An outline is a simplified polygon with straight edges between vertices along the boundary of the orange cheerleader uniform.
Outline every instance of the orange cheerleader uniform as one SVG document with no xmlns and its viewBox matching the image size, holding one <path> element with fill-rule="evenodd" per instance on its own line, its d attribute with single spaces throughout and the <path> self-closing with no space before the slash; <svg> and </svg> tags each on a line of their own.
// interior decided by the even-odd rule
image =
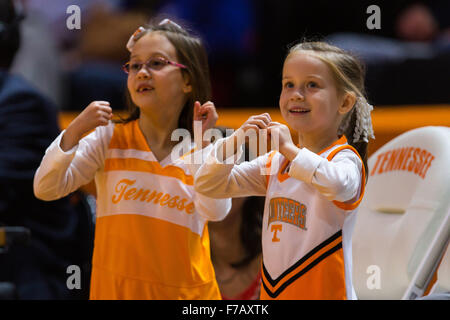
<svg viewBox="0 0 450 320">
<path fill-rule="evenodd" d="M 75 190 L 95 177 L 97 192 L 97 211 L 90 295 L 91 299 L 221 299 L 210 256 L 207 220 L 222 220 L 231 208 L 231 199 L 216 200 L 196 193 L 194 189 L 192 167 L 180 158 L 172 159 L 171 155 L 159 162 L 154 156 L 135 120 L 125 124 L 112 124 L 98 128 L 71 150 L 64 152 L 59 148 L 62 133 L 48 149 L 35 178 L 35 194 L 41 198 L 48 200 L 56 199 Z"/>
</svg>

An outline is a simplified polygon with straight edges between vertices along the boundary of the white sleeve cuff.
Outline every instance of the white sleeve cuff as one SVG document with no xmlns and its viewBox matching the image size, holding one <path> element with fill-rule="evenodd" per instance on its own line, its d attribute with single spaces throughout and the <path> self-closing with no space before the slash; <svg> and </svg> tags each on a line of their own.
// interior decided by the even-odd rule
<svg viewBox="0 0 450 320">
<path fill-rule="evenodd" d="M 322 161 L 326 160 L 325 159 L 311 151 L 305 148 L 302 148 L 293 160 L 290 167 L 288 174 L 292 177 L 306 182 L 311 183 L 316 170 Z"/>
<path fill-rule="evenodd" d="M 196 207 L 198 207 L 198 211 L 201 216 L 205 219 L 209 221 L 221 221 L 226 217 L 230 210 L 232 206 L 232 202 L 231 198 L 218 199 L 214 199 L 201 194 L 202 193 L 196 193 Z"/>
<path fill-rule="evenodd" d="M 63 151 L 60 146 L 63 135 L 66 131 L 64 129 L 47 149 L 45 153 L 52 153 L 52 157 L 54 158 L 54 161 L 59 162 L 71 161 L 75 155 L 76 152 L 78 148 L 79 144 L 76 145 L 69 150 L 67 151 Z"/>
</svg>

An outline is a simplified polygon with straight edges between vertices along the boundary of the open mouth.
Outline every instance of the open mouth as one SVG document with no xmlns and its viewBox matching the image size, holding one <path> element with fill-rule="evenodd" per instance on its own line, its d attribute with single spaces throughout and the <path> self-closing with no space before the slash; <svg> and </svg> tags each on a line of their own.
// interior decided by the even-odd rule
<svg viewBox="0 0 450 320">
<path fill-rule="evenodd" d="M 147 92 L 153 90 L 153 87 L 152 87 L 148 85 L 142 85 L 138 86 L 138 87 L 136 91 L 139 93 Z"/>
<path fill-rule="evenodd" d="M 305 114 L 310 112 L 310 110 L 305 108 L 293 108 L 289 110 L 289 113 L 296 114 Z"/>
</svg>

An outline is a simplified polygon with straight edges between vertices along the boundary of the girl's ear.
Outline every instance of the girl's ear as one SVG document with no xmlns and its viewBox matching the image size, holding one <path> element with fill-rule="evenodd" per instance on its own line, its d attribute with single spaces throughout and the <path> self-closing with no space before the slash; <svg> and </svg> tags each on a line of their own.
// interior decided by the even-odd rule
<svg viewBox="0 0 450 320">
<path fill-rule="evenodd" d="M 344 95 L 344 97 L 341 105 L 338 109 L 339 114 L 343 115 L 347 113 L 352 109 L 356 102 L 356 95 L 352 92 L 346 92 Z"/>
<path fill-rule="evenodd" d="M 192 85 L 190 83 L 190 77 L 186 74 L 183 73 L 183 85 L 182 89 L 185 94 L 192 92 Z"/>
<path fill-rule="evenodd" d="M 187 86 L 183 86 L 183 91 L 184 93 L 188 93 L 192 92 L 192 86 L 190 85 L 185 85 Z"/>
</svg>

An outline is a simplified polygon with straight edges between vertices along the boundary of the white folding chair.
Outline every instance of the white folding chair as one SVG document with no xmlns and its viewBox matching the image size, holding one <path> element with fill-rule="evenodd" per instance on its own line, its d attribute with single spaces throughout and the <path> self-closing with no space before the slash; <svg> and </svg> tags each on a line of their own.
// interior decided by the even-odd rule
<svg viewBox="0 0 450 320">
<path fill-rule="evenodd" d="M 386 144 L 370 157 L 368 162 L 369 177 L 364 198 L 360 205 L 352 240 L 353 248 L 353 282 L 358 299 L 414 299 L 422 296 L 434 273 L 448 243 L 450 236 L 450 127 L 423 127 L 406 132 Z"/>
<path fill-rule="evenodd" d="M 450 245 L 448 245 L 437 271 L 437 278 L 436 282 L 428 295 L 430 298 L 437 295 L 445 293 L 450 296 Z"/>
<path fill-rule="evenodd" d="M 441 290 L 438 292 L 450 292 L 450 243 L 447 248 L 446 253 L 443 258 L 441 262 L 441 264 L 438 271 L 438 277 L 437 275 L 439 287 Z"/>
</svg>

